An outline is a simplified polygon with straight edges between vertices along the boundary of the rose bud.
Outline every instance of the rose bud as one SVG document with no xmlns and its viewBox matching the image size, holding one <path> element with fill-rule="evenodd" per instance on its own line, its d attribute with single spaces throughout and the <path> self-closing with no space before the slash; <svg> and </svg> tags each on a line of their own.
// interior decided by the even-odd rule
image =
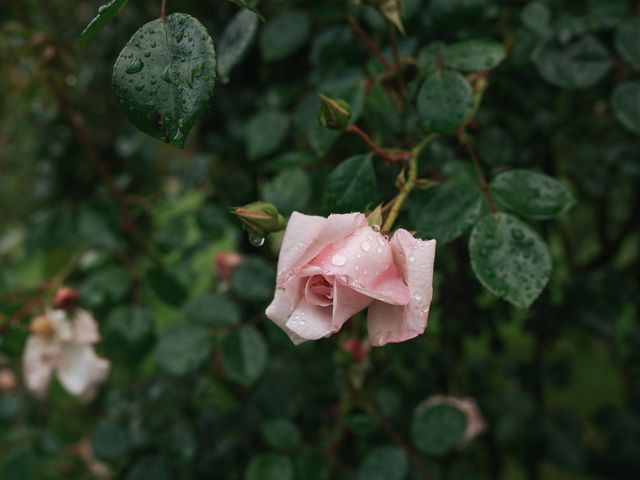
<svg viewBox="0 0 640 480">
<path fill-rule="evenodd" d="M 320 124 L 324 127 L 330 130 L 345 131 L 350 123 L 351 115 L 351 109 L 349 104 L 345 100 L 328 97 L 322 94 L 318 95 L 321 103 L 321 107 L 318 119 Z"/>
<path fill-rule="evenodd" d="M 230 209 L 241 221 L 244 229 L 248 232 L 251 243 L 256 246 L 261 246 L 264 241 L 264 237 L 269 234 L 285 229 L 288 221 L 280 214 L 275 206 L 267 202 L 257 201 L 244 206 Z"/>
<path fill-rule="evenodd" d="M 342 346 L 345 352 L 349 353 L 352 359 L 355 363 L 359 363 L 366 359 L 367 355 L 367 349 L 363 343 L 360 339 L 353 338 L 345 340 Z"/>
<path fill-rule="evenodd" d="M 214 269 L 218 277 L 223 280 L 227 280 L 230 279 L 238 265 L 242 262 L 244 257 L 240 254 L 235 252 L 218 252 L 214 259 Z"/>
<path fill-rule="evenodd" d="M 2 368 L 0 371 L 0 392 L 9 392 L 13 390 L 17 387 L 18 383 L 17 378 L 15 374 L 11 369 L 7 368 Z"/>
<path fill-rule="evenodd" d="M 79 296 L 79 293 L 76 289 L 68 287 L 61 287 L 56 293 L 53 302 L 53 307 L 56 309 L 61 309 L 68 310 L 74 308 L 77 300 Z"/>
<path fill-rule="evenodd" d="M 328 217 L 310 216 L 294 212 L 290 218 L 283 240 L 278 262 L 275 296 L 265 314 L 288 334 L 292 341 L 296 344 L 329 336 L 338 331 L 347 320 L 360 311 L 368 309 L 367 321 L 370 344 L 376 346 L 408 340 L 424 333 L 432 295 L 432 282 L 436 240 L 425 241 L 415 238 L 406 230 L 398 229 L 390 240 L 368 224 L 363 213 L 335 214 Z"/>
<path fill-rule="evenodd" d="M 479 409 L 477 404 L 473 398 L 467 397 L 462 398 L 458 397 L 439 395 L 435 395 L 430 397 L 422 404 L 424 408 L 432 407 L 443 404 L 452 406 L 462 411 L 466 418 L 466 427 L 462 441 L 464 445 L 485 431 L 487 427 L 486 422 Z"/>
</svg>

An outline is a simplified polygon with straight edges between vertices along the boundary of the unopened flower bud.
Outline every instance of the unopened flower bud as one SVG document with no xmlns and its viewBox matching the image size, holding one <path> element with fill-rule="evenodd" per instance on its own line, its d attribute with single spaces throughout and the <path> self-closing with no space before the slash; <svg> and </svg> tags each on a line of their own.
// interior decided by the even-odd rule
<svg viewBox="0 0 640 480">
<path fill-rule="evenodd" d="M 233 274 L 238 265 L 242 262 L 244 257 L 240 254 L 235 252 L 219 252 L 214 259 L 214 268 L 218 277 L 223 280 L 228 280 Z"/>
<path fill-rule="evenodd" d="M 17 378 L 15 374 L 11 369 L 7 368 L 2 368 L 0 371 L 0 391 L 5 393 L 14 390 L 17 386 Z"/>
<path fill-rule="evenodd" d="M 51 337 L 55 332 L 54 328 L 48 317 L 44 314 L 34 318 L 30 323 L 30 331 L 34 334 L 43 337 Z"/>
<path fill-rule="evenodd" d="M 245 230 L 249 233 L 250 237 L 263 238 L 267 235 L 285 229 L 287 224 L 286 219 L 280 214 L 275 206 L 269 203 L 261 201 L 257 201 L 244 206 L 232 208 L 232 211 L 241 221 Z"/>
<path fill-rule="evenodd" d="M 352 359 L 355 363 L 359 363 L 366 359 L 367 355 L 367 348 L 361 340 L 354 338 L 350 338 L 345 341 L 342 346 L 345 352 L 349 353 Z"/>
<path fill-rule="evenodd" d="M 350 124 L 351 116 L 351 109 L 349 104 L 345 100 L 328 97 L 322 94 L 318 94 L 321 103 L 321 107 L 319 115 L 319 123 L 324 127 L 330 130 L 345 131 Z"/>
<path fill-rule="evenodd" d="M 56 293 L 53 302 L 53 307 L 56 309 L 61 309 L 68 310 L 74 308 L 77 300 L 79 296 L 79 293 L 76 289 L 68 287 L 61 287 Z"/>
</svg>

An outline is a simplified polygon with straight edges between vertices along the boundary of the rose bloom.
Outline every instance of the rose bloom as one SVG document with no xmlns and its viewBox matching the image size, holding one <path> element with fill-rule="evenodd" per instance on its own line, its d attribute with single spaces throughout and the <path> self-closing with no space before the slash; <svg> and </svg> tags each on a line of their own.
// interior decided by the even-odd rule
<svg viewBox="0 0 640 480">
<path fill-rule="evenodd" d="M 71 319 L 64 310 L 50 310 L 31 321 L 31 334 L 27 341 L 23 356 L 24 377 L 27 388 L 39 397 L 45 396 L 54 372 L 62 385 L 72 395 L 88 400 L 94 396 L 98 387 L 106 378 L 110 369 L 110 362 L 97 356 L 93 347 L 100 339 L 96 322 L 89 312 L 77 309 Z"/>
<path fill-rule="evenodd" d="M 347 320 L 359 311 L 369 308 L 367 318 L 369 339 L 372 346 L 381 346 L 388 343 L 405 341 L 423 333 L 425 329 L 432 295 L 432 282 L 436 240 L 425 241 L 414 238 L 408 231 L 399 228 L 390 240 L 368 225 L 366 217 L 362 213 L 334 214 L 327 218 L 294 212 L 288 222 L 279 257 L 275 295 L 265 314 L 288 334 L 295 344 L 329 336 L 338 331 Z"/>
<path fill-rule="evenodd" d="M 428 398 L 423 404 L 423 408 L 431 407 L 444 404 L 454 407 L 462 411 L 465 415 L 467 424 L 462 441 L 464 445 L 482 433 L 487 429 L 487 424 L 474 399 L 470 397 L 457 397 L 441 395 L 435 395 Z"/>
</svg>

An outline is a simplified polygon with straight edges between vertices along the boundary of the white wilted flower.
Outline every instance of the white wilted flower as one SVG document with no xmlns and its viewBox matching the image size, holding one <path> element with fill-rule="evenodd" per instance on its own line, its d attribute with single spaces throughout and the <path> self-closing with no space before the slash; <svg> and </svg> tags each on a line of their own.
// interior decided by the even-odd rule
<svg viewBox="0 0 640 480">
<path fill-rule="evenodd" d="M 27 341 L 23 356 L 24 377 L 27 388 L 39 397 L 45 397 L 53 374 L 55 373 L 59 381 L 70 394 L 88 400 L 94 397 L 100 384 L 106 379 L 110 369 L 110 361 L 97 356 L 93 347 L 100 339 L 97 323 L 91 314 L 85 310 L 77 309 L 70 315 L 64 310 L 49 310 L 44 314 L 33 319 L 30 326 L 31 334 Z"/>
</svg>

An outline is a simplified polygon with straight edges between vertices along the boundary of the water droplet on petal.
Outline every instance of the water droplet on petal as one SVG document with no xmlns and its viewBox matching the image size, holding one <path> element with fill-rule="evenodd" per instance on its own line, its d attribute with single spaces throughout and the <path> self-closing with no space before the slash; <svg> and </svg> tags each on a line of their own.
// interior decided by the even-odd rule
<svg viewBox="0 0 640 480">
<path fill-rule="evenodd" d="M 422 295 L 419 293 L 415 293 L 414 296 L 413 296 L 416 301 L 420 301 L 422 299 Z"/>
<path fill-rule="evenodd" d="M 365 241 L 361 243 L 360 247 L 363 251 L 367 252 L 370 250 L 371 246 L 369 242 Z"/>
<path fill-rule="evenodd" d="M 385 239 L 383 237 L 379 236 L 378 235 L 377 240 L 378 243 L 381 247 L 385 245 Z"/>
<path fill-rule="evenodd" d="M 335 266 L 342 266 L 346 264 L 346 258 L 341 254 L 336 254 L 331 258 L 331 263 Z"/>
<path fill-rule="evenodd" d="M 408 258 L 409 262 L 413 262 L 415 261 L 415 257 L 413 255 Z"/>
</svg>

